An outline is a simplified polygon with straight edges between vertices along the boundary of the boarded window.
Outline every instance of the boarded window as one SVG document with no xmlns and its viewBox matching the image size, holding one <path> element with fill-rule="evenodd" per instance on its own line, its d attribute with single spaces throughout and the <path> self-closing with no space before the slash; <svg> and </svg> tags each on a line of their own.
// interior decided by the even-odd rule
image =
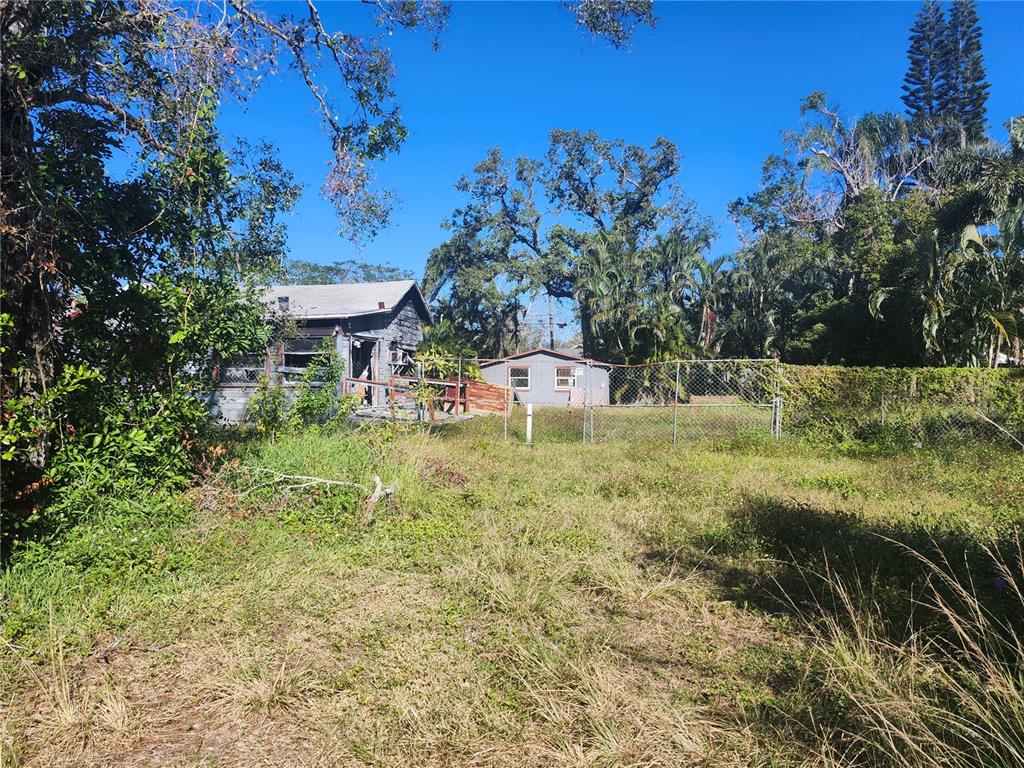
<svg viewBox="0 0 1024 768">
<path fill-rule="evenodd" d="M 517 389 L 530 389 L 530 369 L 527 367 L 513 367 L 509 369 L 509 383 L 512 388 Z"/>
<path fill-rule="evenodd" d="M 576 387 L 577 369 L 573 367 L 558 367 L 556 370 L 556 381 L 555 386 L 559 389 L 568 389 Z"/>
</svg>

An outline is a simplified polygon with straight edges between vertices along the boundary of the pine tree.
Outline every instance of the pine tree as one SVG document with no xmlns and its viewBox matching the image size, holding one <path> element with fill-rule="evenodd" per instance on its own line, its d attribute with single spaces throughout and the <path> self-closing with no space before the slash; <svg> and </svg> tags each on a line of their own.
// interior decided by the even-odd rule
<svg viewBox="0 0 1024 768">
<path fill-rule="evenodd" d="M 938 123 L 941 112 L 940 98 L 944 91 L 943 66 L 946 56 L 947 31 L 941 6 L 937 0 L 924 0 L 911 30 L 908 52 L 909 65 L 904 79 L 902 100 L 909 116 L 922 134 L 929 135 Z"/>
<path fill-rule="evenodd" d="M 964 146 L 984 140 L 986 125 L 986 105 L 989 87 L 986 77 L 981 48 L 981 29 L 974 0 L 953 0 L 946 29 L 945 51 L 941 67 L 944 81 L 939 110 L 944 120 L 955 132 L 955 145 Z"/>
</svg>

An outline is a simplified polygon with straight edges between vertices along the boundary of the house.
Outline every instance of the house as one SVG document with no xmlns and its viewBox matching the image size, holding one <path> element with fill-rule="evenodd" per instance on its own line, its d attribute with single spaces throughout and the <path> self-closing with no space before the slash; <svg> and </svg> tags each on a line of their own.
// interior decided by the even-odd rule
<svg viewBox="0 0 1024 768">
<path fill-rule="evenodd" d="M 480 372 L 485 381 L 511 388 L 515 402 L 543 405 L 607 405 L 609 401 L 609 365 L 583 357 L 567 350 L 535 349 L 495 360 L 480 363 Z"/>
<path fill-rule="evenodd" d="M 384 384 L 396 375 L 410 372 L 413 355 L 423 338 L 424 328 L 432 323 L 432 317 L 420 289 L 414 280 L 316 285 L 273 285 L 263 297 L 269 316 L 284 317 L 291 321 L 285 335 L 263 354 L 226 368 L 212 402 L 224 422 L 242 421 L 246 405 L 261 374 L 275 379 L 285 387 L 294 383 L 326 340 L 335 348 L 342 363 L 348 391 L 354 391 L 352 379 L 366 380 L 368 384 L 358 388 L 372 405 L 384 398 Z"/>
</svg>

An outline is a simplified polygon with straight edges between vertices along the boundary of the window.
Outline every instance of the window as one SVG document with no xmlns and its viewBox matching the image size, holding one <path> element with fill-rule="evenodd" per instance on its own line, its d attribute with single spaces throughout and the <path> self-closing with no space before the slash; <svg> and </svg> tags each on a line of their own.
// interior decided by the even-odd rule
<svg viewBox="0 0 1024 768">
<path fill-rule="evenodd" d="M 530 369 L 527 367 L 513 367 L 509 369 L 509 385 L 514 389 L 526 390 L 530 388 Z"/>
<path fill-rule="evenodd" d="M 576 387 L 577 369 L 572 367 L 558 367 L 556 370 L 555 389 L 570 389 Z"/>
</svg>

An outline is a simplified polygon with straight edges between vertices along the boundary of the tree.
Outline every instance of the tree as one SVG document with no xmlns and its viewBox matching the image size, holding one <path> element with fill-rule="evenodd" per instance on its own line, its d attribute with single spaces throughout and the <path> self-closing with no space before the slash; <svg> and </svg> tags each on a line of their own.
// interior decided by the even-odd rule
<svg viewBox="0 0 1024 768">
<path fill-rule="evenodd" d="M 944 83 L 943 95 L 939 107 L 941 112 L 954 132 L 956 146 L 965 147 L 970 144 L 984 141 L 986 126 L 986 105 L 989 87 L 986 77 L 981 46 L 981 29 L 974 0 L 954 0 L 950 8 L 942 66 Z"/>
<path fill-rule="evenodd" d="M 0 214 L 2 362 L 4 501 L 33 505 L 33 493 L 54 479 L 53 452 L 70 450 L 77 434 L 113 434 L 123 424 L 164 424 L 168 439 L 149 456 L 181 456 L 210 412 L 198 398 L 221 359 L 256 347 L 267 332 L 258 299 L 260 285 L 281 274 L 285 243 L 279 215 L 293 204 L 299 191 L 268 149 L 234 151 L 218 129 L 216 117 L 225 99 L 247 99 L 265 78 L 285 66 L 296 72 L 321 117 L 334 159 L 322 192 L 336 207 L 342 232 L 357 241 L 371 237 L 387 224 L 393 196 L 373 185 L 373 165 L 398 149 L 407 134 L 392 89 L 394 69 L 386 40 L 398 29 L 426 29 L 436 41 L 450 10 L 437 0 L 416 3 L 388 0 L 364 3 L 372 17 L 360 33 L 328 29 L 314 0 L 308 0 L 300 14 L 272 15 L 254 0 L 177 4 L 164 0 L 98 0 L 88 3 L 51 3 L 11 0 L 0 5 L 3 68 L 0 77 Z M 635 21 L 649 21 L 639 6 L 602 15 L 583 11 L 588 27 L 621 45 Z M 54 394 L 80 396 L 87 384 L 91 391 L 73 408 Z M 179 463 L 166 476 L 181 477 L 188 469 Z M 334 265 L 336 275 L 350 265 Z"/>
<path fill-rule="evenodd" d="M 495 149 L 456 186 L 470 197 L 467 205 L 456 211 L 446 224 L 454 233 L 448 242 L 431 252 L 424 281 L 435 301 L 449 291 L 453 295 L 473 287 L 475 297 L 490 295 L 489 305 L 476 300 L 473 314 L 464 318 L 468 330 L 487 322 L 475 313 L 488 307 L 504 320 L 490 325 L 517 335 L 518 323 L 509 322 L 510 310 L 524 297 L 544 294 L 549 299 L 575 302 L 578 309 L 585 354 L 644 355 L 664 348 L 663 340 L 635 344 L 627 341 L 638 324 L 652 328 L 666 318 L 628 317 L 618 312 L 627 295 L 636 299 L 642 286 L 660 285 L 672 260 L 656 247 L 664 236 L 699 250 L 710 244 L 711 227 L 680 194 L 676 184 L 680 158 L 673 143 L 660 138 L 649 148 L 603 139 L 593 132 L 554 130 L 543 161 L 521 157 L 510 161 Z M 542 207 L 545 196 L 551 209 Z"/>
<path fill-rule="evenodd" d="M 918 133 L 928 137 L 934 136 L 943 112 L 941 101 L 945 85 L 944 80 L 945 72 L 944 63 L 947 59 L 945 48 L 948 38 L 944 16 L 938 0 L 926 0 L 922 4 L 911 30 L 908 54 L 909 65 L 904 79 L 902 100 L 910 120 L 915 124 Z"/>
<path fill-rule="evenodd" d="M 421 26 L 439 29 L 448 11 L 442 6 L 377 5 L 379 34 L 362 37 L 326 31 L 312 3 L 304 16 L 272 18 L 248 0 L 232 0 L 226 4 L 173 5 L 156 0 L 55 4 L 15 1 L 0 6 L 0 34 L 3 40 L 0 219 L 3 312 L 13 320 L 3 342 L 4 502 L 31 506 L 55 450 L 67 451 L 76 434 L 104 434 L 125 421 L 138 425 L 158 419 L 170 441 L 152 454 L 181 456 L 205 411 L 194 395 L 219 359 L 253 348 L 265 332 L 256 288 L 279 268 L 285 240 L 278 215 L 293 204 L 298 190 L 267 148 L 232 150 L 216 129 L 216 114 L 224 98 L 245 98 L 280 59 L 295 66 L 322 113 L 336 161 L 328 191 L 351 235 L 372 233 L 383 221 L 381 197 L 370 188 L 369 164 L 396 149 L 405 134 L 390 89 L 392 70 L 383 40 L 391 28 Z M 76 388 L 76 405 L 55 407 L 47 393 L 75 371 L 89 371 L 88 389 Z M 346 96 L 327 90 L 317 72 L 333 66 Z M 34 429 L 14 436 L 10 425 L 30 413 Z M 110 159 L 117 158 L 130 171 L 114 175 Z M 181 465 L 165 469 L 180 477 Z"/>
<path fill-rule="evenodd" d="M 61 325 L 74 295 L 85 291 L 60 248 L 66 243 L 75 252 L 83 233 L 82 218 L 63 183 L 79 185 L 80 199 L 88 201 L 90 190 L 115 195 L 141 190 L 142 180 L 126 186 L 111 181 L 100 164 L 114 152 L 135 155 L 144 169 L 163 165 L 177 169 L 160 177 L 170 185 L 150 194 L 151 211 L 138 211 L 135 223 L 142 241 L 152 241 L 147 221 L 160 223 L 173 196 L 204 181 L 203 161 L 216 156 L 214 117 L 222 97 L 244 97 L 280 56 L 289 56 L 319 106 L 333 146 L 336 163 L 327 188 L 351 234 L 374 232 L 386 216 L 381 198 L 370 189 L 367 164 L 396 149 L 405 135 L 390 89 L 392 67 L 380 39 L 326 32 L 314 4 L 305 17 L 272 19 L 247 0 L 194 9 L 148 0 L 83 4 L 6 3 L 0 13 L 5 65 L 2 75 L 3 126 L 3 291 L 6 304 L 20 320 L 8 349 L 7 371 L 12 355 L 31 361 L 14 389 L 23 393 L 39 393 L 54 377 L 57 365 L 51 354 L 54 328 Z M 380 3 L 377 22 L 382 30 L 425 25 L 437 31 L 448 11 L 441 5 L 414 6 Z M 356 107 L 352 119 L 341 121 L 339 105 L 316 78 L 317 62 L 327 60 L 335 66 Z M 112 221 L 120 215 L 114 200 L 92 200 L 92 213 Z M 60 176 L 42 157 L 55 154 L 63 164 Z M 83 231 L 107 225 L 94 219 Z M 146 261 L 136 253 L 137 273 Z"/>
<path fill-rule="evenodd" d="M 576 16 L 577 24 L 587 29 L 594 35 L 607 41 L 615 48 L 620 48 L 627 44 L 637 25 L 644 25 L 653 27 L 656 20 L 653 11 L 653 0 L 562 0 L 562 5 L 571 13 Z"/>
<path fill-rule="evenodd" d="M 923 172 L 935 158 L 935 148 L 913 142 L 911 126 L 906 120 L 892 113 L 869 113 L 854 121 L 845 120 L 838 106 L 829 104 L 824 92 L 813 92 L 800 105 L 803 124 L 800 130 L 785 132 L 787 154 L 802 172 L 801 187 L 803 194 L 798 203 L 789 203 L 804 213 L 798 222 L 805 224 L 818 223 L 834 230 L 842 227 L 842 212 L 846 203 L 857 198 L 868 189 L 876 189 L 892 200 L 919 184 Z"/>
<path fill-rule="evenodd" d="M 413 279 L 411 271 L 388 265 L 374 264 L 350 259 L 324 264 L 289 258 L 284 265 L 281 279 L 290 284 L 321 284 L 363 282 L 382 282 Z"/>
<path fill-rule="evenodd" d="M 578 260 L 575 287 L 577 301 L 588 308 L 591 354 L 605 361 L 627 363 L 672 359 L 692 354 L 695 348 L 687 341 L 689 333 L 684 303 L 692 291 L 702 286 L 693 280 L 695 271 L 705 264 L 701 253 L 680 237 L 671 235 L 657 238 L 650 246 L 637 249 L 631 239 L 616 232 L 597 232 L 590 236 Z"/>
</svg>

